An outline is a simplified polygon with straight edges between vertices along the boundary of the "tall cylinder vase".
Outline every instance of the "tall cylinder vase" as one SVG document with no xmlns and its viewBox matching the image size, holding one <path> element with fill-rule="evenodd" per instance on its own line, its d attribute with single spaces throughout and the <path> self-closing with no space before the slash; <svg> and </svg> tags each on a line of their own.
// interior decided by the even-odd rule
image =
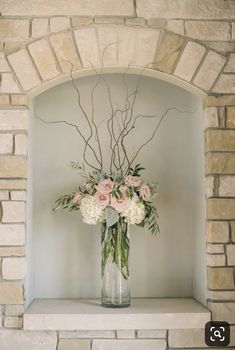
<svg viewBox="0 0 235 350">
<path fill-rule="evenodd" d="M 101 234 L 102 240 L 102 284 L 101 303 L 103 307 L 117 308 L 121 308 L 130 306 L 130 297 L 129 274 L 129 252 L 130 248 L 129 239 L 129 226 L 122 218 L 112 226 L 108 227 L 106 223 L 102 224 L 102 230 Z"/>
</svg>

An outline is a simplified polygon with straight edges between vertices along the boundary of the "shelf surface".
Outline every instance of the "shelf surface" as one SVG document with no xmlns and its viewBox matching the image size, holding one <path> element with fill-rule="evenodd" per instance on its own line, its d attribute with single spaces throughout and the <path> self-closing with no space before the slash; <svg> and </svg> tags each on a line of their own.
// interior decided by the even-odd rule
<svg viewBox="0 0 235 350">
<path fill-rule="evenodd" d="M 128 308 L 119 309 L 103 308 L 100 304 L 100 300 L 96 299 L 37 299 L 33 301 L 24 314 L 24 330 L 99 330 L 144 329 L 175 329 L 198 328 L 204 328 L 205 324 L 210 320 L 210 313 L 205 307 L 195 300 L 191 298 L 135 298 L 131 300 L 131 306 Z"/>
</svg>

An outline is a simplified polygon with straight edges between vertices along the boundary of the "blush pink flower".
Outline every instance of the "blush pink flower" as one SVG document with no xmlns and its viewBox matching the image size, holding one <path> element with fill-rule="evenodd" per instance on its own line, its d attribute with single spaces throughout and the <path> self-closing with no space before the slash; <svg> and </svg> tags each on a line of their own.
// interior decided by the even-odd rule
<svg viewBox="0 0 235 350">
<path fill-rule="evenodd" d="M 121 213 L 127 209 L 130 203 L 130 200 L 125 196 L 121 196 L 117 198 L 113 196 L 111 198 L 111 206 L 119 213 Z"/>
<path fill-rule="evenodd" d="M 97 191 L 101 192 L 102 193 L 110 193 L 112 190 L 114 186 L 114 182 L 113 181 L 109 179 L 104 179 L 106 180 L 101 180 L 96 187 Z"/>
<path fill-rule="evenodd" d="M 78 204 L 79 204 L 82 198 L 82 194 L 80 192 L 76 192 L 72 201 L 73 203 Z"/>
<path fill-rule="evenodd" d="M 140 189 L 140 195 L 143 200 L 148 201 L 150 200 L 151 196 L 151 192 L 149 186 L 145 184 L 143 184 Z"/>
<path fill-rule="evenodd" d="M 104 208 L 108 206 L 110 201 L 109 194 L 107 193 L 105 193 L 97 191 L 94 196 L 97 204 L 103 207 Z"/>
<path fill-rule="evenodd" d="M 141 185 L 141 181 L 140 177 L 136 176 L 129 175 L 125 177 L 125 183 L 130 186 L 135 187 L 139 187 Z"/>
</svg>

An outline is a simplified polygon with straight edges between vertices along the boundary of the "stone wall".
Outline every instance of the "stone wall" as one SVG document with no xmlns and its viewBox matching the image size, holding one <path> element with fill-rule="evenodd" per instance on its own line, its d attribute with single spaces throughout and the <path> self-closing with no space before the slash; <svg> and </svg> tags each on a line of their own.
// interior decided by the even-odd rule
<svg viewBox="0 0 235 350">
<path fill-rule="evenodd" d="M 108 50 L 104 57 L 104 67 L 126 67 L 129 63 L 141 69 L 148 67 L 149 74 L 161 73 L 162 78 L 206 95 L 204 102 L 205 112 L 205 154 L 207 213 L 206 231 L 207 235 L 208 303 L 214 320 L 226 320 L 235 326 L 235 103 L 235 1 L 213 0 L 114 0 L 84 1 L 70 0 L 69 5 L 66 0 L 49 2 L 44 0 L 26 2 L 19 0 L 0 0 L 0 72 L 1 76 L 0 93 L 0 302 L 0 343 L 3 349 L 35 349 L 42 350 L 89 349 L 92 340 L 94 349 L 129 349 L 204 348 L 203 330 L 159 331 L 144 332 L 140 331 L 93 333 L 84 334 L 59 332 L 26 332 L 21 330 L 25 299 L 25 245 L 26 239 L 25 226 L 27 191 L 27 162 L 28 104 L 30 97 L 38 89 L 46 89 L 47 84 L 54 80 L 54 84 L 71 69 L 70 60 L 74 70 L 79 71 L 101 65 L 103 48 L 109 43 L 118 42 Z M 234 327 L 231 346 L 235 346 Z"/>
</svg>

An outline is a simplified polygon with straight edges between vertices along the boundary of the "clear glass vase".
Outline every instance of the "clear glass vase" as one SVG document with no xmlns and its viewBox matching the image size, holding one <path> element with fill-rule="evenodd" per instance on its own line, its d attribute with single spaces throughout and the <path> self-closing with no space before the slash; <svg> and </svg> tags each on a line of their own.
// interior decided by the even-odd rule
<svg viewBox="0 0 235 350">
<path fill-rule="evenodd" d="M 106 223 L 102 224 L 101 234 L 102 236 L 102 284 L 101 303 L 103 307 L 121 308 L 130 306 L 130 297 L 129 274 L 129 252 L 130 248 L 129 241 L 129 225 L 121 219 L 111 227 L 107 227 Z"/>
</svg>

